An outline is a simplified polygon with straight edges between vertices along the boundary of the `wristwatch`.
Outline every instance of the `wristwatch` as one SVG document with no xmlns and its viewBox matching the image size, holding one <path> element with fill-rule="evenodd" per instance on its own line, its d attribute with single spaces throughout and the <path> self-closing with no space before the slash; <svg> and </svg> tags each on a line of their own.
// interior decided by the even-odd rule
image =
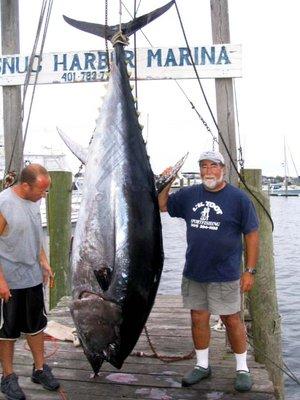
<svg viewBox="0 0 300 400">
<path fill-rule="evenodd" d="M 255 268 L 250 268 L 246 267 L 245 270 L 245 272 L 249 272 L 250 274 L 255 275 L 257 271 Z"/>
</svg>

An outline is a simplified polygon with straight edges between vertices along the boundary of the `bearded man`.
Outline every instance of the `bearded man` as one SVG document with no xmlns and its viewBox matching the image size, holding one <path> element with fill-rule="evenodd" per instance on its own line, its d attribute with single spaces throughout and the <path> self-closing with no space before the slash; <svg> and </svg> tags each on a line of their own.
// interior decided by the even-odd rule
<svg viewBox="0 0 300 400">
<path fill-rule="evenodd" d="M 212 372 L 209 362 L 210 327 L 209 323 L 211 314 L 219 315 L 226 327 L 229 340 L 236 359 L 236 367 L 235 390 L 242 392 L 249 391 L 252 386 L 252 380 L 247 364 L 246 329 L 240 318 L 241 292 L 246 292 L 252 289 L 254 282 L 255 267 L 258 259 L 259 238 L 258 233 L 258 219 L 252 202 L 243 191 L 227 183 L 224 178 L 225 174 L 225 163 L 222 154 L 216 151 L 205 151 L 200 155 L 199 164 L 202 184 L 183 188 L 169 196 L 170 184 L 158 196 L 160 211 L 168 212 L 171 217 L 183 218 L 186 222 L 187 232 L 187 249 L 182 281 L 182 288 L 183 307 L 191 310 L 192 334 L 197 359 L 196 366 L 183 377 L 182 386 L 190 386 L 210 376 Z M 243 251 L 242 236 L 246 247 L 245 266 L 245 271 L 241 276 L 240 269 Z"/>
</svg>

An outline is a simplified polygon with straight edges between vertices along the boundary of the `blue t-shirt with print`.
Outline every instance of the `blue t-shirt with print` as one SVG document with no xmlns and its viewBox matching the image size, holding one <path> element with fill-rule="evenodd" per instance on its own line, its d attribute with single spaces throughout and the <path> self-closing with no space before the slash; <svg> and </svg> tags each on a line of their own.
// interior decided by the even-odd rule
<svg viewBox="0 0 300 400">
<path fill-rule="evenodd" d="M 219 191 L 215 192 L 207 191 L 202 184 L 182 189 L 170 195 L 167 204 L 168 213 L 172 217 L 179 217 L 185 219 L 187 228 L 187 243 L 186 260 L 183 275 L 190 279 L 201 282 L 225 282 L 239 279 L 242 254 L 242 234 L 247 234 L 258 229 L 258 219 L 252 202 L 243 191 L 229 184 Z"/>
</svg>

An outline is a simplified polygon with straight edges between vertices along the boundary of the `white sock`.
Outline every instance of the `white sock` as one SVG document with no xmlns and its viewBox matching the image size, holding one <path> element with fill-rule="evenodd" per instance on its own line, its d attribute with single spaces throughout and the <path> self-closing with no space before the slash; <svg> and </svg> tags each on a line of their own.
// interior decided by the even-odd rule
<svg viewBox="0 0 300 400">
<path fill-rule="evenodd" d="M 249 370 L 247 364 L 247 351 L 246 351 L 243 353 L 239 354 L 235 353 L 236 361 L 236 371 L 245 371 L 249 372 Z"/>
<path fill-rule="evenodd" d="M 204 349 L 200 350 L 195 349 L 197 360 L 197 361 L 196 365 L 206 369 L 208 368 L 208 360 L 209 348 Z"/>
</svg>

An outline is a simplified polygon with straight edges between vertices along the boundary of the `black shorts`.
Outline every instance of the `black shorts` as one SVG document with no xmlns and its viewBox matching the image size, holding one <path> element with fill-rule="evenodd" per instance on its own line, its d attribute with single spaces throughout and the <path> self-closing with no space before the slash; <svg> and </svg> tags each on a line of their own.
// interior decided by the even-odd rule
<svg viewBox="0 0 300 400">
<path fill-rule="evenodd" d="M 47 318 L 44 304 L 43 285 L 41 284 L 34 287 L 22 289 L 10 289 L 11 295 L 12 295 L 8 302 L 4 302 L 4 299 L 1 299 L 0 331 L 0 340 L 14 340 L 20 337 L 21 333 L 32 335 L 36 334 L 44 330 L 47 324 Z"/>
</svg>

